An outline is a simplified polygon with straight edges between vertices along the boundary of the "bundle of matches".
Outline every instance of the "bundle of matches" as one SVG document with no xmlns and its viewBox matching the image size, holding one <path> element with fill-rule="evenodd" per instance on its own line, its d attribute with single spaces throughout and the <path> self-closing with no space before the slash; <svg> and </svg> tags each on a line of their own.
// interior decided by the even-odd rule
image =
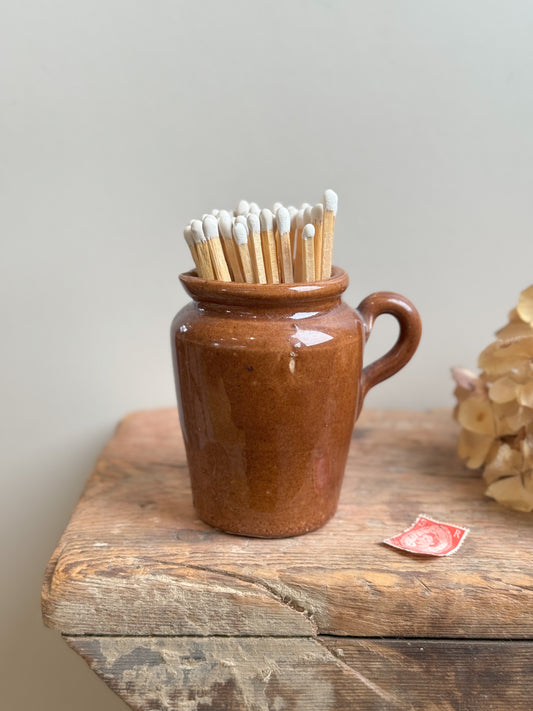
<svg viewBox="0 0 533 711">
<path fill-rule="evenodd" d="M 313 206 L 305 203 L 298 209 L 292 206 L 286 207 L 276 202 L 272 209 L 260 209 L 256 203 L 241 200 L 234 212 L 223 210 L 213 210 L 211 214 L 205 214 L 201 220 L 195 219 L 184 229 L 184 235 L 194 261 L 199 277 L 213 280 L 265 284 L 308 282 L 327 279 L 331 276 L 334 232 L 338 201 L 337 193 L 329 189 L 324 192 L 324 201 Z"/>
</svg>

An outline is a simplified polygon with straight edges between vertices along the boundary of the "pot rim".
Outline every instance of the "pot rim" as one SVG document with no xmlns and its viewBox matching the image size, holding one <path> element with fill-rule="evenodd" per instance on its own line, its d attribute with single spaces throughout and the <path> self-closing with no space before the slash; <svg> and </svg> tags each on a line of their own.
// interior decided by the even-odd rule
<svg viewBox="0 0 533 711">
<path fill-rule="evenodd" d="M 196 270 L 191 270 L 178 276 L 187 293 L 196 301 L 202 301 L 218 303 L 258 304 L 277 303 L 281 305 L 289 303 L 318 301 L 338 298 L 347 288 L 349 281 L 348 273 L 339 267 L 332 266 L 332 275 L 329 279 L 306 283 L 254 284 L 235 282 L 227 282 L 201 278 L 196 275 Z"/>
</svg>

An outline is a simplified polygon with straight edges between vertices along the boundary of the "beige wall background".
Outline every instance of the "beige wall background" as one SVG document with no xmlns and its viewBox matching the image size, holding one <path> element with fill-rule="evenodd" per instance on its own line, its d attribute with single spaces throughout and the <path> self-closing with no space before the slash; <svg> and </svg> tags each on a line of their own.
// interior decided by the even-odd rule
<svg viewBox="0 0 533 711">
<path fill-rule="evenodd" d="M 533 283 L 533 3 L 525 1 L 433 0 L 206 2 L 115 0 L 79 2 L 31 0 L 0 3 L 0 191 L 2 347 L 1 582 L 0 586 L 2 708 L 88 711 L 126 708 L 40 620 L 39 590 L 44 568 L 99 451 L 118 419 L 130 410 L 174 404 L 168 337 L 170 319 L 186 301 L 176 276 L 192 265 L 181 235 L 182 224 L 212 208 L 233 207 L 241 197 L 261 204 L 317 202 L 327 186 L 337 190 L 340 200 L 334 261 L 348 270 L 352 281 L 347 298 L 354 305 L 373 290 L 397 290 L 413 300 L 422 314 L 425 334 L 417 356 L 403 372 L 371 393 L 366 406 L 419 409 L 452 405 L 450 365 L 473 366 L 525 286 Z M 383 352 L 396 333 L 385 317 L 373 336 L 369 358 Z"/>
</svg>

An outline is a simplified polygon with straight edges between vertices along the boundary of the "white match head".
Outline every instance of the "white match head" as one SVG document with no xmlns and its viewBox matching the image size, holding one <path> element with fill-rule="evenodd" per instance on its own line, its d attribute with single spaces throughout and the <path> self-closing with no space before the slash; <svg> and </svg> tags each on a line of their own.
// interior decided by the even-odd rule
<svg viewBox="0 0 533 711">
<path fill-rule="evenodd" d="M 191 226 L 189 225 L 184 228 L 184 234 L 185 240 L 188 246 L 191 247 L 194 243 Z"/>
<path fill-rule="evenodd" d="M 216 217 L 219 215 L 220 211 L 219 209 L 213 209 L 210 213 Z"/>
<path fill-rule="evenodd" d="M 302 237 L 305 240 L 313 238 L 315 235 L 315 229 L 313 225 L 312 224 L 308 224 L 304 226 Z"/>
<path fill-rule="evenodd" d="M 303 214 L 304 224 L 307 224 L 311 222 L 312 216 L 312 207 L 309 205 L 304 209 Z"/>
<path fill-rule="evenodd" d="M 203 230 L 202 222 L 198 219 L 194 219 L 191 224 L 191 228 L 193 240 L 196 243 L 207 241 L 206 240 Z"/>
<path fill-rule="evenodd" d="M 273 214 L 277 214 L 277 211 L 282 207 L 284 207 L 282 203 L 280 202 L 275 202 L 272 209 L 273 213 Z"/>
<path fill-rule="evenodd" d="M 248 227 L 251 234 L 256 234 L 260 232 L 260 223 L 259 216 L 254 213 L 250 213 L 247 218 Z"/>
<path fill-rule="evenodd" d="M 327 189 L 324 194 L 324 200 L 325 210 L 332 212 L 335 216 L 337 212 L 338 202 L 338 197 L 336 193 L 331 189 Z"/>
<path fill-rule="evenodd" d="M 304 214 L 303 210 L 298 210 L 296 217 L 296 226 L 298 230 L 302 229 L 304 225 Z"/>
<path fill-rule="evenodd" d="M 202 224 L 205 237 L 209 240 L 215 238 L 219 236 L 218 227 L 218 221 L 216 217 L 212 215 L 207 215 L 203 220 Z"/>
<path fill-rule="evenodd" d="M 242 224 L 246 232 L 247 235 L 248 233 L 248 228 L 247 217 L 243 215 L 238 215 L 235 219 L 235 223 L 237 223 Z"/>
<path fill-rule="evenodd" d="M 249 209 L 249 213 L 259 215 L 260 211 L 260 208 L 258 204 L 254 202 L 250 202 Z"/>
<path fill-rule="evenodd" d="M 219 213 L 218 218 L 219 229 L 221 234 L 224 239 L 232 239 L 232 233 L 233 219 L 229 212 L 225 210 L 221 210 Z"/>
<path fill-rule="evenodd" d="M 312 207 L 309 203 L 305 202 L 301 205 L 300 209 L 303 211 L 304 211 L 308 208 L 310 208 Z"/>
<path fill-rule="evenodd" d="M 246 215 L 249 211 L 250 207 L 250 203 L 248 201 L 244 200 L 240 200 L 237 207 L 236 214 L 239 215 Z"/>
<path fill-rule="evenodd" d="M 263 231 L 273 231 L 273 222 L 274 218 L 272 213 L 270 209 L 266 208 L 261 210 L 260 217 L 260 226 Z"/>
<path fill-rule="evenodd" d="M 286 209 L 288 209 L 291 220 L 295 217 L 298 211 L 296 207 L 291 205 Z"/>
<path fill-rule="evenodd" d="M 277 210 L 276 215 L 276 220 L 278 228 L 280 235 L 286 234 L 290 232 L 290 217 L 289 212 L 286 208 L 282 206 Z"/>
<path fill-rule="evenodd" d="M 311 221 L 315 224 L 322 222 L 324 209 L 322 203 L 317 203 L 311 210 Z"/>
<path fill-rule="evenodd" d="M 233 233 L 235 241 L 239 244 L 247 244 L 247 233 L 244 225 L 240 222 L 236 221 L 233 226 Z"/>
</svg>

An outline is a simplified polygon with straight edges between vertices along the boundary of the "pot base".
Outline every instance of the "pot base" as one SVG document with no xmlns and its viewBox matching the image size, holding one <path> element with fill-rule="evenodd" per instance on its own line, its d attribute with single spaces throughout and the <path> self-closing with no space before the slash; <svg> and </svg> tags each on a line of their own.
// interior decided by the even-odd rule
<svg viewBox="0 0 533 711">
<path fill-rule="evenodd" d="M 215 520 L 210 520 L 208 516 L 203 516 L 197 512 L 199 517 L 203 522 L 220 531 L 227 534 L 247 537 L 269 539 L 279 539 L 299 536 L 320 529 L 334 517 L 336 510 L 318 521 L 314 519 L 313 523 L 301 525 L 293 524 L 289 526 L 273 526 L 271 521 L 256 525 L 225 525 Z"/>
</svg>

